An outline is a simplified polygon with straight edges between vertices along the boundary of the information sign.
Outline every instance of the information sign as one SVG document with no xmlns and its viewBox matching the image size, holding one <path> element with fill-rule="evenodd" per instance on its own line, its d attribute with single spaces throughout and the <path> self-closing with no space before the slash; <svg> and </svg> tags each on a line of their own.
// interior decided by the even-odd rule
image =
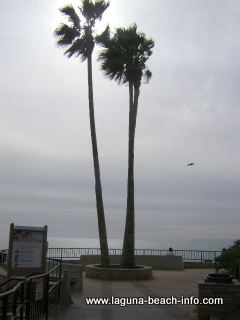
<svg viewBox="0 0 240 320">
<path fill-rule="evenodd" d="M 36 283 L 35 292 L 35 301 L 38 301 L 42 299 L 43 297 L 43 278 L 38 278 Z"/>
<path fill-rule="evenodd" d="M 14 226 L 14 224 L 10 224 L 9 249 L 8 274 L 8 277 L 21 275 L 28 275 L 32 272 L 44 272 L 45 270 L 46 253 L 47 231 L 47 226 L 41 227 Z"/>
</svg>

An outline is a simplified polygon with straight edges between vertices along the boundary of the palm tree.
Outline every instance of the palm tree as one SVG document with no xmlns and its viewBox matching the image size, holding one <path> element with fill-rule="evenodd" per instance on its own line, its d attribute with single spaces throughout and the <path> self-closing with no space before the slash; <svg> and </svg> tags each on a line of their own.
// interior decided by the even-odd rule
<svg viewBox="0 0 240 320">
<path fill-rule="evenodd" d="M 139 97 L 142 78 L 145 78 L 148 82 L 153 74 L 146 67 L 146 62 L 152 53 L 152 49 L 154 46 L 154 40 L 146 38 L 144 33 L 137 32 L 137 25 L 134 24 L 127 29 L 123 28 L 117 28 L 113 36 L 111 36 L 109 25 L 106 29 L 96 40 L 102 45 L 103 49 L 100 53 L 98 59 L 101 63 L 101 68 L 104 72 L 106 76 L 117 81 L 120 84 L 128 83 L 129 91 L 129 129 L 128 152 L 128 170 L 127 193 L 127 201 L 126 218 L 121 267 L 126 268 L 135 268 L 135 258 L 134 254 L 135 246 L 135 216 L 134 193 L 134 147 L 136 123 Z"/>
<path fill-rule="evenodd" d="M 68 17 L 69 24 L 62 24 L 55 30 L 54 34 L 57 39 L 57 46 L 67 49 L 64 53 L 68 58 L 73 56 L 80 57 L 82 62 L 87 60 L 88 80 L 89 113 L 90 121 L 90 126 L 92 146 L 93 160 L 94 165 L 95 185 L 96 202 L 101 253 L 101 266 L 109 266 L 109 261 L 107 237 L 105 218 L 104 211 L 102 192 L 100 173 L 95 123 L 94 110 L 93 90 L 92 69 L 92 55 L 95 43 L 94 34 L 93 29 L 97 20 L 101 20 L 102 15 L 109 5 L 109 1 L 97 0 L 94 2 L 91 0 L 82 0 L 81 5 L 79 8 L 81 16 L 86 21 L 82 24 L 80 17 L 76 12 L 72 5 L 67 5 L 59 10 Z"/>
</svg>

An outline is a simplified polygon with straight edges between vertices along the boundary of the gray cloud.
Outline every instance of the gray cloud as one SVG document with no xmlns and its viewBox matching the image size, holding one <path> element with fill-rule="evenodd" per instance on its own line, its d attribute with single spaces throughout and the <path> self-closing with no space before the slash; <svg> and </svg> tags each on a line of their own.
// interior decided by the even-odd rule
<svg viewBox="0 0 240 320">
<path fill-rule="evenodd" d="M 216 0 L 211 2 L 203 0 L 138 1 L 137 7 L 135 0 L 113 0 L 100 25 L 102 29 L 109 20 L 111 26 L 127 26 L 136 21 L 139 29 L 155 40 L 155 48 L 148 65 L 154 75 L 149 85 L 142 83 L 137 124 L 135 157 L 136 161 L 136 235 L 138 239 L 230 239 L 238 239 L 240 178 L 239 163 L 240 158 L 239 145 L 239 108 L 240 96 L 238 85 L 240 80 L 239 63 L 239 2 Z M 1 93 L 0 110 L 0 195 L 1 241 L 7 238 L 10 223 L 32 225 L 49 224 L 49 236 L 88 237 L 97 237 L 97 227 L 94 190 L 94 183 L 88 113 L 86 66 L 77 59 L 67 59 L 56 46 L 52 32 L 63 19 L 57 9 L 67 3 L 63 0 L 47 1 L 29 1 L 20 4 L 10 0 L 0 4 L 1 69 L 0 88 Z M 128 91 L 126 86 L 120 86 L 104 78 L 96 62 L 93 67 L 96 120 L 104 200 L 109 238 L 122 238 L 125 220 L 126 200 L 128 118 Z M 187 167 L 187 162 L 196 162 L 195 167 Z M 79 5 L 79 1 L 73 0 L 73 5 Z"/>
</svg>

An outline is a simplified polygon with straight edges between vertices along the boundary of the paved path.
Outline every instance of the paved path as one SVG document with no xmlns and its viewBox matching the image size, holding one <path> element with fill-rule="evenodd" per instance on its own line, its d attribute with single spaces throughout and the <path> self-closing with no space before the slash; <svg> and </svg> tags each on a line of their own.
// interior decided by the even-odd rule
<svg viewBox="0 0 240 320">
<path fill-rule="evenodd" d="M 85 299 L 87 297 L 126 297 L 124 298 L 137 297 L 147 299 L 148 296 L 155 298 L 160 298 L 175 297 L 180 300 L 183 297 L 188 298 L 192 296 L 198 297 L 198 282 L 205 280 L 207 274 L 214 272 L 212 269 L 186 269 L 182 271 L 153 271 L 153 279 L 141 281 L 104 281 L 84 278 L 83 287 L 83 291 L 78 293 L 72 293 L 73 304 L 66 306 L 51 306 L 49 319 L 68 320 L 136 320 L 140 319 L 163 320 L 192 320 L 197 319 L 196 309 L 196 305 L 184 305 L 180 304 L 172 305 L 128 305 L 124 307 L 117 305 L 104 305 L 87 306 Z"/>
</svg>

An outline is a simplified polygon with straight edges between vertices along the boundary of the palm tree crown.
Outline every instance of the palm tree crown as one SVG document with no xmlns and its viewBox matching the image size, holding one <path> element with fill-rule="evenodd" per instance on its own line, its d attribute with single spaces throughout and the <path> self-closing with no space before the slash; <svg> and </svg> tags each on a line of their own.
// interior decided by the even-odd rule
<svg viewBox="0 0 240 320">
<path fill-rule="evenodd" d="M 146 62 L 152 53 L 152 49 L 154 46 L 154 41 L 146 38 L 144 33 L 137 32 L 137 25 L 133 24 L 129 29 L 123 28 L 117 28 L 115 34 L 111 37 L 109 27 L 99 36 L 95 39 L 103 46 L 103 50 L 100 53 L 98 59 L 101 63 L 101 67 L 105 75 L 111 79 L 115 80 L 119 83 L 125 83 L 132 82 L 136 87 L 140 87 L 142 76 L 148 81 L 151 77 L 151 73 L 146 66 Z"/>
<path fill-rule="evenodd" d="M 92 53 L 94 48 L 94 44 L 93 27 L 95 26 L 95 22 L 102 19 L 102 15 L 109 5 L 109 2 L 102 0 L 96 0 L 95 3 L 90 0 L 82 0 L 82 6 L 77 8 L 80 10 L 80 14 L 85 18 L 85 22 L 83 25 L 79 16 L 72 5 L 67 5 L 60 9 L 61 12 L 68 17 L 69 24 L 65 24 L 63 23 L 55 30 L 54 34 L 58 39 L 56 44 L 60 47 L 67 48 L 64 54 L 69 58 L 75 55 L 76 57 L 80 56 L 82 61 L 86 60 Z"/>
</svg>

